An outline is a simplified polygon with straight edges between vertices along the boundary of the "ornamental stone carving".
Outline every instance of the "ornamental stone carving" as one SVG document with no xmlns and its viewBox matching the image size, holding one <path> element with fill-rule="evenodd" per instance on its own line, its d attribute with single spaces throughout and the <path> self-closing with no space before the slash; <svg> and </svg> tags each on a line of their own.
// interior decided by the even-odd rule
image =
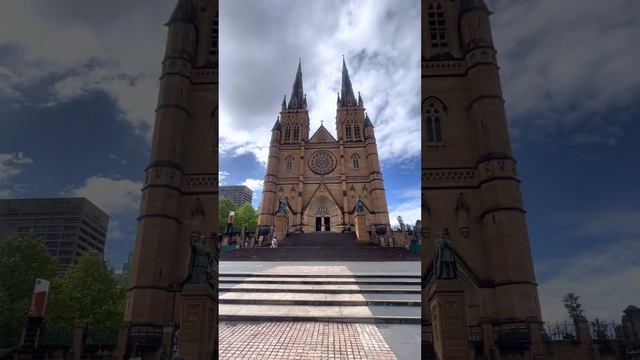
<svg viewBox="0 0 640 360">
<path fill-rule="evenodd" d="M 331 173 L 335 168 L 337 164 L 337 161 L 335 157 L 331 152 L 324 150 L 319 150 L 312 154 L 309 159 L 309 168 L 315 173 L 319 175 L 325 175 Z"/>
</svg>

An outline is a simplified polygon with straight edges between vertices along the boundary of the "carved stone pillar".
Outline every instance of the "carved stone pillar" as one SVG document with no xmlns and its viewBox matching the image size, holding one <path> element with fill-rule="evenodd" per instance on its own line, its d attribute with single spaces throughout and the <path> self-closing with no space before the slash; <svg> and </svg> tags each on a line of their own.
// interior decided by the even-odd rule
<svg viewBox="0 0 640 360">
<path fill-rule="evenodd" d="M 438 360 L 471 360 L 471 354 L 468 348 L 467 326 L 465 316 L 465 308 L 464 291 L 460 283 L 457 279 L 451 279 L 449 280 L 436 280 L 429 294 L 428 300 L 431 313 L 432 328 L 433 334 L 433 345 Z"/>
<path fill-rule="evenodd" d="M 180 295 L 181 300 L 180 329 L 180 334 L 178 342 L 178 352 L 188 360 L 213 359 L 217 348 L 217 318 L 218 312 L 217 295 L 216 291 L 207 284 L 186 284 L 183 289 Z"/>
<path fill-rule="evenodd" d="M 275 235 L 278 241 L 283 241 L 287 233 L 288 225 L 288 218 L 286 214 L 280 213 L 276 215 L 275 220 Z"/>
<path fill-rule="evenodd" d="M 369 238 L 367 230 L 366 220 L 366 216 L 367 215 L 358 213 L 359 214 L 356 214 L 354 219 L 356 235 L 359 242 L 368 242 Z"/>
</svg>

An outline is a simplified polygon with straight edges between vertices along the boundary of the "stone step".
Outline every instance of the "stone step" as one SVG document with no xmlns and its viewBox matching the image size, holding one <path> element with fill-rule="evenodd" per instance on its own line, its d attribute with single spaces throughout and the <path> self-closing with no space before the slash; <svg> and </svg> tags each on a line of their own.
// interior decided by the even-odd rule
<svg viewBox="0 0 640 360">
<path fill-rule="evenodd" d="M 284 273 L 264 273 L 220 273 L 220 277 L 232 277 L 247 278 L 251 277 L 286 278 L 396 278 L 419 279 L 422 277 L 418 274 L 415 275 L 403 273 L 389 274 L 384 273 L 382 274 L 376 274 L 372 273 L 370 274 L 358 273 L 354 274 L 346 273 L 335 273 L 331 274 L 327 273 L 326 274 L 318 273 L 298 274 Z"/>
<path fill-rule="evenodd" d="M 348 278 L 284 278 L 286 277 L 278 278 L 256 277 L 247 278 L 219 277 L 219 284 L 232 283 L 257 284 L 298 284 L 321 285 L 344 285 L 348 284 L 361 285 L 410 285 L 420 286 L 421 281 L 418 279 L 397 278 L 399 279 L 379 278 L 360 279 Z"/>
<path fill-rule="evenodd" d="M 372 323 L 411 323 L 416 324 L 420 323 L 420 307 L 413 307 L 405 306 L 401 307 L 387 306 L 325 306 L 291 305 L 253 305 L 219 304 L 219 321 L 308 321 L 331 322 Z"/>
<path fill-rule="evenodd" d="M 399 294 L 420 294 L 422 289 L 418 286 L 380 284 L 376 285 L 348 284 L 344 285 L 292 284 L 246 284 L 242 283 L 238 284 L 226 283 L 219 284 L 219 291 L 238 292 L 255 292 L 294 293 L 324 293 L 333 294 L 340 293 L 349 294 L 376 293 Z"/>
<path fill-rule="evenodd" d="M 219 300 L 220 304 L 290 305 L 334 306 L 420 306 L 421 302 L 419 295 L 395 294 L 381 294 L 374 296 L 364 296 L 361 294 L 351 294 L 301 293 L 263 293 L 247 292 L 243 293 L 237 292 L 223 292 L 219 294 Z"/>
<path fill-rule="evenodd" d="M 235 251 L 221 254 L 221 261 L 281 261 L 286 262 L 294 259 L 297 261 L 420 261 L 420 255 L 414 254 L 403 248 L 379 247 L 346 248 L 324 247 L 279 247 L 277 248 L 241 248 Z"/>
</svg>

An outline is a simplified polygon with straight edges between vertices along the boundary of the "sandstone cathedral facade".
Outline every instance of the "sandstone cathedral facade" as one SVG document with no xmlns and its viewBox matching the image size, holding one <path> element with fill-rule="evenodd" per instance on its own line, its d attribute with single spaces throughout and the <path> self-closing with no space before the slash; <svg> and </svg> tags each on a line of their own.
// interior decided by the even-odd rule
<svg viewBox="0 0 640 360">
<path fill-rule="evenodd" d="M 307 233 L 314 232 L 340 232 L 357 231 L 359 240 L 389 233 L 390 225 L 385 190 L 378 155 L 374 127 L 367 113 L 361 95 L 355 95 L 346 64 L 343 59 L 341 91 L 338 95 L 335 121 L 337 140 L 322 124 L 314 133 L 310 134 L 310 122 L 306 96 L 303 86 L 301 62 L 299 63 L 289 102 L 285 95 L 279 116 L 273 127 L 259 218 L 259 224 L 262 229 L 282 228 L 275 235 L 281 239 L 291 232 Z"/>
</svg>

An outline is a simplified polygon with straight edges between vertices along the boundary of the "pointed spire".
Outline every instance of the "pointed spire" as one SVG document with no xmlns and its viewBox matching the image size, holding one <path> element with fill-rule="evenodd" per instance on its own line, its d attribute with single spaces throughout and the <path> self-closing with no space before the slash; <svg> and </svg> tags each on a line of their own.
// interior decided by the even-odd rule
<svg viewBox="0 0 640 360">
<path fill-rule="evenodd" d="M 374 127 L 371 121 L 368 116 L 368 113 L 365 113 L 365 121 L 364 126 L 365 128 L 369 127 L 373 128 Z"/>
<path fill-rule="evenodd" d="M 361 107 L 363 106 L 363 102 L 360 92 L 358 92 L 358 106 Z"/>
<path fill-rule="evenodd" d="M 192 24 L 196 24 L 197 16 L 196 8 L 192 0 L 179 0 L 175 7 L 173 12 L 169 21 L 166 25 L 177 22 L 186 22 Z"/>
<path fill-rule="evenodd" d="M 302 79 L 301 60 L 300 58 L 299 62 L 295 80 L 293 86 L 291 96 L 288 107 L 288 109 L 302 109 L 304 108 L 303 104 L 304 98 L 303 84 Z"/>
<path fill-rule="evenodd" d="M 286 110 L 287 105 L 286 102 L 286 95 L 285 93 L 284 98 L 282 104 L 282 109 L 283 111 Z"/>
<path fill-rule="evenodd" d="M 307 109 L 307 100 L 306 93 L 304 94 L 303 105 L 304 109 Z"/>
<path fill-rule="evenodd" d="M 357 105 L 352 86 L 348 71 L 346 65 L 346 63 L 343 56 L 342 82 L 341 95 L 342 100 L 341 102 L 341 106 L 355 106 Z"/>
<path fill-rule="evenodd" d="M 272 129 L 272 131 L 280 131 L 281 129 L 280 121 L 280 117 L 278 116 L 274 125 Z"/>
<path fill-rule="evenodd" d="M 340 93 L 338 93 L 337 98 L 337 106 L 341 106 L 341 102 Z"/>
</svg>

